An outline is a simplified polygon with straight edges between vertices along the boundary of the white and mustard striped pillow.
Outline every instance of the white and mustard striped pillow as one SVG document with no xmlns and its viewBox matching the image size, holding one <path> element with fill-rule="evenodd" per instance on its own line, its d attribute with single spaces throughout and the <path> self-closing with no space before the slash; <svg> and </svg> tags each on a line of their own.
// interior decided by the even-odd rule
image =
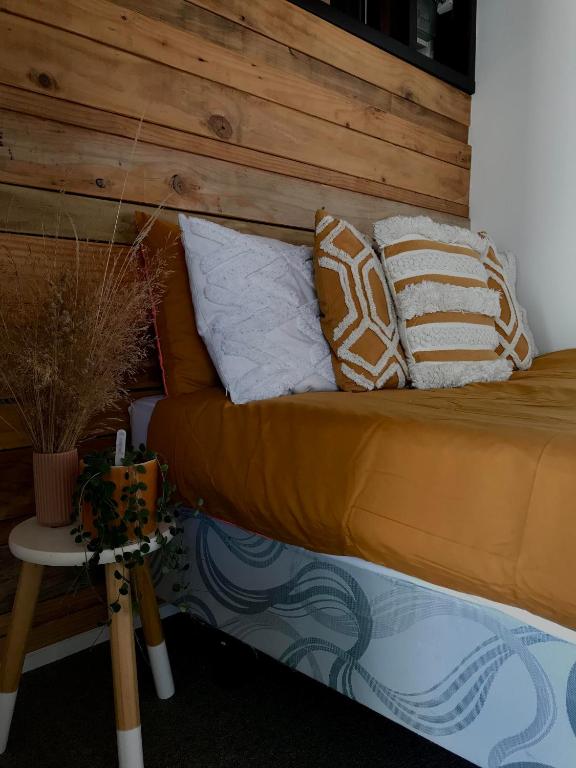
<svg viewBox="0 0 576 768">
<path fill-rule="evenodd" d="M 375 237 L 380 247 L 383 265 L 395 303 L 401 337 L 413 386 L 424 389 L 458 386 L 473 382 L 506 380 L 513 369 L 508 361 L 500 359 L 496 351 L 499 341 L 495 325 L 500 309 L 500 293 L 488 287 L 488 276 L 482 263 L 483 241 L 479 236 L 462 228 L 439 224 L 426 217 L 395 217 L 375 223 Z"/>
</svg>

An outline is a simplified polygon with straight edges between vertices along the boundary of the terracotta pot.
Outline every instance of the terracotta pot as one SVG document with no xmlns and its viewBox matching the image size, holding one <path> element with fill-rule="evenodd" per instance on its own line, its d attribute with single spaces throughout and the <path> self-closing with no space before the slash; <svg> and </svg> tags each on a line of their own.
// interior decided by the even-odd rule
<svg viewBox="0 0 576 768">
<path fill-rule="evenodd" d="M 33 453 L 33 470 L 36 514 L 37 522 L 41 525 L 52 527 L 59 527 L 69 525 L 72 518 L 73 504 L 72 500 L 78 471 L 78 454 L 76 449 L 61 453 Z"/>
<path fill-rule="evenodd" d="M 154 459 L 138 465 L 145 468 L 145 473 L 141 473 L 136 470 L 137 465 L 129 467 L 121 466 L 112 466 L 103 479 L 114 482 L 116 488 L 113 494 L 113 498 L 117 502 L 119 515 L 122 519 L 128 503 L 121 501 L 122 488 L 142 481 L 147 485 L 147 489 L 136 491 L 136 498 L 145 500 L 145 508 L 149 510 L 150 514 L 148 522 L 142 526 L 142 530 L 145 535 L 152 535 L 157 527 L 156 511 L 158 494 L 158 462 Z M 98 537 L 98 531 L 94 524 L 94 518 L 92 506 L 89 502 L 84 502 L 82 506 L 82 523 L 84 530 L 90 533 L 93 538 Z M 129 539 L 136 539 L 133 523 L 127 523 L 128 528 L 127 535 Z M 85 467 L 82 461 L 81 470 Z M 125 479 L 128 472 L 129 478 Z"/>
</svg>

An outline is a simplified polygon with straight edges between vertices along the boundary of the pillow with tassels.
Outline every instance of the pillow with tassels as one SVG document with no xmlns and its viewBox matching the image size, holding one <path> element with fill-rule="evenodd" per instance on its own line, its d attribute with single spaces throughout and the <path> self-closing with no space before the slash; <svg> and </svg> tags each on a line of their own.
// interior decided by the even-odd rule
<svg viewBox="0 0 576 768">
<path fill-rule="evenodd" d="M 469 383 L 507 380 L 512 373 L 512 365 L 508 360 L 500 358 L 496 351 L 499 341 L 494 321 L 500 314 L 500 292 L 488 286 L 488 276 L 482 261 L 485 243 L 480 236 L 460 227 L 436 223 L 428 217 L 400 217 L 381 220 L 375 224 L 375 238 L 380 248 L 382 261 L 397 311 L 400 335 L 406 355 L 410 377 L 415 388 L 427 389 L 462 386 Z"/>
<path fill-rule="evenodd" d="M 516 370 L 526 370 L 530 368 L 534 358 L 538 353 L 528 322 L 525 309 L 519 304 L 516 294 L 516 268 L 514 256 L 509 252 L 499 252 L 490 237 L 481 231 L 480 235 L 484 240 L 485 247 L 482 260 L 488 275 L 488 286 L 499 291 L 500 295 L 500 311 L 495 321 L 496 329 L 499 339 L 499 344 L 496 351 L 501 358 L 509 360 Z"/>
</svg>

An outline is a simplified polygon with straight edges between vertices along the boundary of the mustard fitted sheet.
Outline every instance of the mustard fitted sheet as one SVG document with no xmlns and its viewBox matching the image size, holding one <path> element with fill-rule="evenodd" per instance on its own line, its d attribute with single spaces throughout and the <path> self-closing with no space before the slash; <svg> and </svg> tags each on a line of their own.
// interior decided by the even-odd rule
<svg viewBox="0 0 576 768">
<path fill-rule="evenodd" d="M 234 406 L 219 387 L 161 400 L 155 409 L 149 431 L 149 445 L 166 457 L 181 495 L 190 504 L 203 497 L 206 512 L 250 530 L 315 551 L 357 556 L 441 585 L 525 608 L 571 627 L 576 626 L 576 349 L 538 357 L 530 371 L 515 373 L 511 381 L 435 391 L 389 390 L 367 393 L 307 393 Z"/>
</svg>

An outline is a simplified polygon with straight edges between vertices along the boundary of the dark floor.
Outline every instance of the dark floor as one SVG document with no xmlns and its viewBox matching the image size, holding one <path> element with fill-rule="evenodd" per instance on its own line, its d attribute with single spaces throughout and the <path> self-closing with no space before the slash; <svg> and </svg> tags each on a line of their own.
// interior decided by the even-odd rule
<svg viewBox="0 0 576 768">
<path fill-rule="evenodd" d="M 155 698 L 150 672 L 139 653 L 139 671 L 143 736 L 146 768 L 290 768 L 466 768 L 469 764 L 398 725 L 312 680 L 240 645 L 222 645 L 223 636 L 195 624 L 188 616 L 179 615 L 164 622 L 178 692 L 171 700 L 162 702 Z M 7 752 L 0 759 L 0 768 L 115 768 L 116 750 L 108 644 L 103 644 L 23 676 Z"/>
</svg>

